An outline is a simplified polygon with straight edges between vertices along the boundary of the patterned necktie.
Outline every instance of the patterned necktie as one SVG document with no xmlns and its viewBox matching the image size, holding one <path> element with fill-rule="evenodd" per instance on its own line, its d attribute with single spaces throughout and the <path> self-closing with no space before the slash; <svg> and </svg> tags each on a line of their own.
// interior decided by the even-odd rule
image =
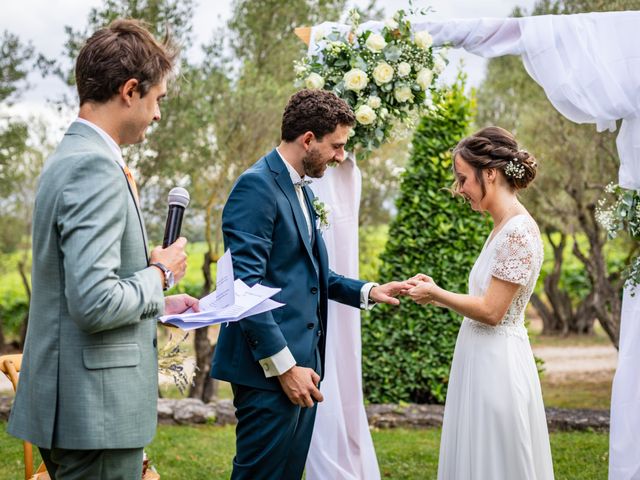
<svg viewBox="0 0 640 480">
<path fill-rule="evenodd" d="M 136 201 L 139 205 L 139 197 L 136 183 L 134 178 L 128 166 L 124 165 L 123 170 L 130 186 L 134 195 Z"/>
</svg>

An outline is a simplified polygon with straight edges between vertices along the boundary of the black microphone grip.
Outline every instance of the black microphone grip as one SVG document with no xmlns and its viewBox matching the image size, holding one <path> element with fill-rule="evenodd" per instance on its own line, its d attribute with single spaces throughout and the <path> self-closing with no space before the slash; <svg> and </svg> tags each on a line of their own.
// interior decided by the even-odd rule
<svg viewBox="0 0 640 480">
<path fill-rule="evenodd" d="M 184 207 L 177 205 L 170 205 L 167 218 L 164 235 L 163 244 L 163 248 L 166 248 L 177 240 L 180 235 L 181 227 L 185 209 Z"/>
</svg>

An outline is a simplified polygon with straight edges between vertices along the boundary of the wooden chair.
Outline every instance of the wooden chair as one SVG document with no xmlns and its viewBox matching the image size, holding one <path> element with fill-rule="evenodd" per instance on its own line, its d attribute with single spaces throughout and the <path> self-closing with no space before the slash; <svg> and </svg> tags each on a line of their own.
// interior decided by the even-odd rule
<svg viewBox="0 0 640 480">
<path fill-rule="evenodd" d="M 12 384 L 14 391 L 16 391 L 22 362 L 22 354 L 15 354 L 0 356 L 0 371 L 8 377 Z M 44 463 L 41 463 L 34 475 L 33 464 L 33 451 L 31 443 L 25 441 L 23 445 L 24 451 L 25 480 L 51 480 L 46 470 Z"/>
</svg>

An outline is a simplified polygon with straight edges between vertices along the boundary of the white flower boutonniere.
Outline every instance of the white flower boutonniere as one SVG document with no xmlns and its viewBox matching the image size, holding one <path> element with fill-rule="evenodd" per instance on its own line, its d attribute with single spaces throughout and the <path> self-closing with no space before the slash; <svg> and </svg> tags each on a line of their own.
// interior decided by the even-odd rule
<svg viewBox="0 0 640 480">
<path fill-rule="evenodd" d="M 317 228 L 324 232 L 329 226 L 329 215 L 331 210 L 329 206 L 317 198 L 314 198 L 312 203 L 317 219 Z"/>
</svg>

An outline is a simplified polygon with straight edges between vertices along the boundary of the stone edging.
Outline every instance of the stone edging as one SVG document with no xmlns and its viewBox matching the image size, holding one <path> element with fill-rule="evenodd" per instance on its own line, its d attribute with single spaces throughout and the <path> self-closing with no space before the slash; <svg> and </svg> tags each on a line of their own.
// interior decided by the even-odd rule
<svg viewBox="0 0 640 480">
<path fill-rule="evenodd" d="M 227 425 L 236 423 L 233 405 L 231 400 L 222 400 L 206 404 L 198 399 L 158 399 L 158 421 L 162 424 L 198 424 Z M 380 405 L 367 405 L 366 410 L 370 428 L 412 428 L 441 427 L 444 408 L 440 405 L 396 404 L 382 404 Z M 609 410 L 568 409 L 547 408 L 546 412 L 549 431 L 579 431 L 592 430 L 604 432 L 609 431 Z M 0 397 L 0 420 L 7 421 L 13 397 Z"/>
</svg>

